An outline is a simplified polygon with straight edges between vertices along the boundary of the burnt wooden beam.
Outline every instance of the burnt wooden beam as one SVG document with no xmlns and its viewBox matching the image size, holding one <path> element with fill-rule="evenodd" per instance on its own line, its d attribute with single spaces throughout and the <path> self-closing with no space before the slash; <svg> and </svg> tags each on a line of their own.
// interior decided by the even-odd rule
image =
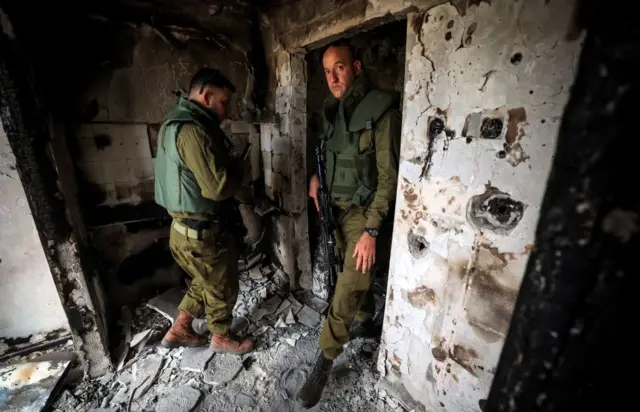
<svg viewBox="0 0 640 412">
<path fill-rule="evenodd" d="M 538 223 L 535 246 L 528 263 L 501 357 L 484 411 L 550 411 L 619 410 L 626 404 L 635 401 L 637 390 L 634 375 L 639 363 L 634 335 L 638 324 L 638 294 L 640 290 L 640 269 L 638 263 L 640 252 L 640 197 L 638 187 L 638 152 L 630 149 L 638 138 L 637 103 L 640 99 L 640 27 L 634 14 L 629 12 L 621 1 L 584 2 L 593 12 L 586 16 L 587 33 L 576 77 L 560 128 L 557 148 Z"/>
</svg>

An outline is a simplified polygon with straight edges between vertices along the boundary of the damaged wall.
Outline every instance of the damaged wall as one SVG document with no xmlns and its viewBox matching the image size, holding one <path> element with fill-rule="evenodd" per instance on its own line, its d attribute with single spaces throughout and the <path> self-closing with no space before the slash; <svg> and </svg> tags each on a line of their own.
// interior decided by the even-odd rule
<svg viewBox="0 0 640 412">
<path fill-rule="evenodd" d="M 291 287 L 311 288 L 311 260 L 309 250 L 309 235 L 306 208 L 307 199 L 306 192 L 307 185 L 305 160 L 306 150 L 306 102 L 307 84 L 305 54 L 280 51 L 277 55 L 277 67 L 276 71 L 277 81 L 275 114 L 273 120 L 261 124 L 260 137 L 266 194 L 271 199 L 280 207 L 282 213 L 273 218 L 273 253 L 284 271 L 288 275 Z"/>
<path fill-rule="evenodd" d="M 448 3 L 409 16 L 400 174 L 386 312 L 379 367 L 388 388 L 412 409 L 459 411 L 480 410 L 488 393 L 508 327 L 527 259 L 534 245 L 534 231 L 556 141 L 559 123 L 574 75 L 581 43 L 576 37 L 568 37 L 575 2 L 519 1 L 498 0 L 489 2 L 470 1 L 464 12 Z"/>
<path fill-rule="evenodd" d="M 23 340 L 29 343 L 39 343 L 53 332 L 69 334 L 69 326 L 53 281 L 49 267 L 37 232 L 20 178 L 16 170 L 15 159 L 2 125 L 0 123 L 0 355 L 14 346 L 15 342 Z"/>
</svg>

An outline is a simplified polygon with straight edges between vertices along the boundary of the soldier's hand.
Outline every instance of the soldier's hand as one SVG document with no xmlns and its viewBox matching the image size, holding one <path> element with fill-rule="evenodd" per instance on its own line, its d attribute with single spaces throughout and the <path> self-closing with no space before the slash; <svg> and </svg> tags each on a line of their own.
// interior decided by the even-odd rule
<svg viewBox="0 0 640 412">
<path fill-rule="evenodd" d="M 310 182 L 309 195 L 310 197 L 314 199 L 315 204 L 318 211 L 320 211 L 320 208 L 318 196 L 318 191 L 320 184 L 318 177 L 314 174 L 311 178 Z"/>
<path fill-rule="evenodd" d="M 375 262 L 376 237 L 374 237 L 365 232 L 361 236 L 355 246 L 353 258 L 356 258 L 356 270 L 360 271 L 361 269 L 363 274 L 371 270 Z"/>
</svg>

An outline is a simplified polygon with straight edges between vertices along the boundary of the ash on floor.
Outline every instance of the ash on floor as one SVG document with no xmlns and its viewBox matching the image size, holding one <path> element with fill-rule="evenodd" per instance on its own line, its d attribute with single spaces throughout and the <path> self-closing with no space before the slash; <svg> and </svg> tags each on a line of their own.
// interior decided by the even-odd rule
<svg viewBox="0 0 640 412">
<path fill-rule="evenodd" d="M 133 311 L 128 345 L 116 371 L 93 380 L 86 380 L 62 393 L 54 405 L 55 412 L 84 411 L 131 411 L 188 412 L 192 411 L 239 412 L 243 411 L 292 412 L 300 410 L 295 403 L 295 395 L 310 371 L 318 349 L 318 336 L 325 317 L 326 303 L 305 293 L 294 296 L 285 293 L 284 274 L 275 267 L 261 266 L 242 272 L 240 297 L 234 311 L 234 331 L 240 335 L 250 335 L 256 338 L 256 350 L 242 357 L 214 354 L 209 348 L 165 350 L 157 345 L 169 326 L 173 307 L 157 300 L 147 306 L 142 306 Z M 324 392 L 322 400 L 313 411 L 404 411 L 397 401 L 376 388 L 378 377 L 375 368 L 377 345 L 374 341 L 358 339 L 348 344 L 344 353 L 336 361 L 332 377 Z M 195 320 L 194 327 L 207 333 L 203 320 Z M 179 296 L 175 291 L 167 296 Z"/>
</svg>

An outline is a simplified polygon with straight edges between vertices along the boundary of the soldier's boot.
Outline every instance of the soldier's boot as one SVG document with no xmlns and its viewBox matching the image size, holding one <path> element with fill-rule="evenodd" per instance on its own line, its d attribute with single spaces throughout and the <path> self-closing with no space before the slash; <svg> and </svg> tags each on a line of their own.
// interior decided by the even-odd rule
<svg viewBox="0 0 640 412">
<path fill-rule="evenodd" d="M 226 353 L 240 355 L 250 352 L 254 347 L 254 340 L 247 338 L 243 339 L 239 339 L 232 336 L 219 334 L 212 334 L 211 345 L 210 345 L 213 351 L 217 353 Z"/>
<path fill-rule="evenodd" d="M 324 388 L 328 380 L 333 364 L 333 360 L 326 359 L 321 351 L 316 361 L 316 363 L 311 373 L 297 395 L 297 403 L 304 408 L 312 408 L 320 401 Z"/>
<path fill-rule="evenodd" d="M 382 330 L 382 325 L 377 322 L 372 318 L 362 322 L 357 320 L 350 329 L 350 341 L 360 337 L 365 338 L 373 338 L 379 340 L 381 336 Z"/>
<path fill-rule="evenodd" d="M 207 337 L 199 335 L 193 330 L 192 325 L 193 317 L 187 313 L 183 312 L 178 312 L 177 318 L 162 340 L 160 345 L 166 348 L 187 347 L 194 347 L 205 346 L 207 343 Z"/>
</svg>

